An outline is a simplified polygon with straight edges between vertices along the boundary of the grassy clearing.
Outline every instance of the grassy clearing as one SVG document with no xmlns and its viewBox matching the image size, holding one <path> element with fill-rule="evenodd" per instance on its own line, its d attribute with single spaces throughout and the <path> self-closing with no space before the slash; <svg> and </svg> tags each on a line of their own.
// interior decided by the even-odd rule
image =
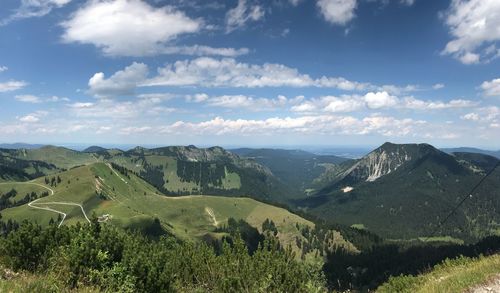
<svg viewBox="0 0 500 293">
<path fill-rule="evenodd" d="M 0 292 L 17 293 L 38 292 L 36 293 L 62 292 L 85 293 L 90 293 L 99 292 L 99 290 L 91 288 L 80 288 L 72 289 L 64 288 L 66 287 L 52 275 L 36 275 L 25 272 L 21 272 L 15 273 L 9 270 L 0 267 Z"/>
<path fill-rule="evenodd" d="M 430 272 L 416 276 L 402 276 L 389 278 L 389 281 L 378 288 L 376 292 L 419 292 L 424 293 L 429 292 L 462 292 L 470 288 L 483 283 L 496 274 L 500 273 L 500 255 L 497 254 L 492 256 L 475 258 L 460 257 L 452 260 L 446 260 L 442 263 L 434 267 Z"/>
</svg>

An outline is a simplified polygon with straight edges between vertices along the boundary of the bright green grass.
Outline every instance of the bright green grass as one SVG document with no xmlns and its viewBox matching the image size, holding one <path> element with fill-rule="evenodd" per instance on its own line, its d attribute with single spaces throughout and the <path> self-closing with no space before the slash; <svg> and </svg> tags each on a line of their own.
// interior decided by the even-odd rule
<svg viewBox="0 0 500 293">
<path fill-rule="evenodd" d="M 181 239 L 194 240 L 201 238 L 208 233 L 212 233 L 216 228 L 226 224 L 229 218 L 242 219 L 260 230 L 263 222 L 267 219 L 274 221 L 280 232 L 278 236 L 284 246 L 290 246 L 299 255 L 299 249 L 296 245 L 295 238 L 303 238 L 296 226 L 302 227 L 306 225 L 313 228 L 314 224 L 284 209 L 265 204 L 249 198 L 206 196 L 199 195 L 195 196 L 169 197 L 162 195 L 152 186 L 133 174 L 128 178 L 114 171 L 107 165 L 103 163 L 96 163 L 91 165 L 80 167 L 58 174 L 63 182 L 53 189 L 55 193 L 36 202 L 38 206 L 46 206 L 68 214 L 64 224 L 71 224 L 86 221 L 79 207 L 42 203 L 57 202 L 68 202 L 81 204 L 89 217 L 93 214 L 97 216 L 110 215 L 111 219 L 107 223 L 119 226 L 133 228 L 152 222 L 153 218 L 158 218 L 163 227 Z M 51 218 L 57 219 L 58 214 L 48 211 L 37 210 L 25 205 L 19 207 L 3 210 L 2 214 L 6 219 L 10 218 L 18 220 L 28 219 L 43 224 L 48 223 Z M 353 246 L 339 235 L 336 240 L 339 244 L 355 250 Z M 105 200 L 96 195 L 96 190 L 106 196 Z M 44 184 L 43 178 L 39 178 L 33 182 Z M 29 189 L 29 184 L 25 188 Z"/>
<path fill-rule="evenodd" d="M 98 160 L 91 154 L 78 152 L 68 149 L 60 147 L 47 146 L 39 149 L 29 150 L 21 150 L 19 153 L 18 158 L 26 160 L 31 160 L 42 161 L 53 164 L 60 168 L 68 169 L 76 166 L 88 164 Z"/>
<path fill-rule="evenodd" d="M 424 293 L 429 292 L 462 292 L 470 288 L 481 284 L 485 282 L 491 277 L 500 273 L 500 256 L 499 254 L 487 257 L 472 258 L 462 257 L 452 260 L 446 260 L 442 263 L 434 267 L 430 272 L 416 276 L 406 276 L 392 277 L 389 281 L 378 288 L 376 292 L 420 292 Z"/>
<path fill-rule="evenodd" d="M 17 191 L 17 195 L 13 198 L 11 198 L 11 200 L 15 200 L 17 201 L 23 198 L 24 198 L 27 193 L 35 192 L 40 196 L 43 192 L 47 191 L 48 193 L 48 190 L 42 187 L 36 185 L 28 184 L 24 183 L 26 182 L 3 182 L 5 183 L 0 183 L 0 194 L 4 194 L 14 189 Z"/>
</svg>

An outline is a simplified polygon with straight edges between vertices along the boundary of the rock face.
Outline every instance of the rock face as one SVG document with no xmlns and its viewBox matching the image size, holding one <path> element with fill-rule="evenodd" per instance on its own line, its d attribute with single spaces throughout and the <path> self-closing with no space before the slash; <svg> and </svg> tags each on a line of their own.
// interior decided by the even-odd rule
<svg viewBox="0 0 500 293">
<path fill-rule="evenodd" d="M 439 151 L 427 144 L 398 144 L 386 143 L 376 149 L 361 159 L 348 169 L 342 174 L 343 180 L 341 181 L 352 183 L 359 183 L 364 181 L 371 182 L 375 181 L 381 177 L 395 171 L 402 166 L 411 161 L 417 160 L 422 157 L 433 152 L 437 152 Z"/>
</svg>

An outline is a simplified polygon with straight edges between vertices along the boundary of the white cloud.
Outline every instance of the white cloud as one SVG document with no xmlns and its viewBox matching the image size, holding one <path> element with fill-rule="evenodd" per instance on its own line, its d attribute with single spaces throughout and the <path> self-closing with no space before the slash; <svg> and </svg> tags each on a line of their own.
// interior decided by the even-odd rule
<svg viewBox="0 0 500 293">
<path fill-rule="evenodd" d="M 98 97 L 103 97 L 119 95 L 133 95 L 138 84 L 146 79 L 148 72 L 148 67 L 144 64 L 135 62 L 123 70 L 117 72 L 107 79 L 105 77 L 104 73 L 100 72 L 93 75 L 88 82 L 90 92 Z"/>
<path fill-rule="evenodd" d="M 139 99 L 131 101 L 118 101 L 110 99 L 99 99 L 96 103 L 86 102 L 80 102 L 69 104 L 67 105 L 72 117 L 85 118 L 96 118 L 119 119 L 126 119 L 142 117 L 148 117 L 165 113 L 171 113 L 177 109 L 162 106 L 163 101 L 170 99 L 171 95 L 161 94 L 146 94 L 139 96 Z"/>
<path fill-rule="evenodd" d="M 31 123 L 40 121 L 39 120 L 39 118 L 33 115 L 28 115 L 24 116 L 18 119 L 22 122 Z"/>
<path fill-rule="evenodd" d="M 217 117 L 211 120 L 196 123 L 180 121 L 174 123 L 160 128 L 159 132 L 163 133 L 184 134 L 188 133 L 194 135 L 202 134 L 207 135 L 240 135 L 244 136 L 257 135 L 270 136 L 278 134 L 288 134 L 292 133 L 309 134 L 323 134 L 330 135 L 335 134 L 354 135 L 377 134 L 387 136 L 404 136 L 417 133 L 417 128 L 426 123 L 423 121 L 417 121 L 410 119 L 397 119 L 392 117 L 378 116 L 371 116 L 363 119 L 359 119 L 349 116 L 318 115 L 316 116 L 310 116 L 278 118 L 278 117 L 261 120 L 252 120 L 240 119 L 234 120 Z"/>
<path fill-rule="evenodd" d="M 40 97 L 32 95 L 16 95 L 15 98 L 17 101 L 29 103 L 39 103 L 43 100 Z"/>
<path fill-rule="evenodd" d="M 498 78 L 490 81 L 486 81 L 482 83 L 481 88 L 486 96 L 500 96 L 500 78 Z"/>
<path fill-rule="evenodd" d="M 295 106 L 291 107 L 291 111 L 296 112 L 304 112 L 308 113 L 317 112 L 321 111 L 334 113 L 345 112 L 352 112 L 360 109 L 365 106 L 360 96 L 348 96 L 346 95 L 341 97 L 329 96 L 325 96 L 315 99 L 308 100 Z"/>
<path fill-rule="evenodd" d="M 3 92 L 15 91 L 16 90 L 21 89 L 28 85 L 27 83 L 23 81 L 18 81 L 13 80 L 5 82 L 0 82 L 0 93 Z"/>
<path fill-rule="evenodd" d="M 216 87 L 244 87 L 248 88 L 269 87 L 314 87 L 335 88 L 347 91 L 354 91 L 383 89 L 388 92 L 394 92 L 398 93 L 416 90 L 416 86 L 397 87 L 392 85 L 378 86 L 367 83 L 348 80 L 342 77 L 329 77 L 323 76 L 314 80 L 307 74 L 300 73 L 297 69 L 281 64 L 274 63 L 254 64 L 239 62 L 232 58 L 226 58 L 218 59 L 207 57 L 202 57 L 191 60 L 178 61 L 172 64 L 168 64 L 164 67 L 158 69 L 158 75 L 142 83 L 143 86 L 193 86 Z"/>
<path fill-rule="evenodd" d="M 435 84 L 431 87 L 435 90 L 441 89 L 445 87 L 445 85 L 441 83 L 436 83 L 438 84 Z"/>
<path fill-rule="evenodd" d="M 333 24 L 338 25 L 345 25 L 355 17 L 355 13 L 354 12 L 357 6 L 357 0 L 318 0 L 316 4 L 320 10 L 321 13 L 325 20 Z"/>
<path fill-rule="evenodd" d="M 47 98 L 46 101 L 51 102 L 60 102 L 64 101 L 65 102 L 69 102 L 70 100 L 69 98 L 65 97 L 52 96 L 52 97 Z"/>
<path fill-rule="evenodd" d="M 465 64 L 475 64 L 486 58 L 496 58 L 496 55 L 490 56 L 496 50 L 491 50 L 490 47 L 500 40 L 500 13 L 500 1 L 496 0 L 452 0 L 451 4 L 447 12 L 445 21 L 453 38 L 446 46 L 442 53 L 451 55 Z"/>
<path fill-rule="evenodd" d="M 364 99 L 368 108 L 375 109 L 383 108 L 392 107 L 398 104 L 398 98 L 384 91 L 385 92 L 380 92 L 372 93 L 374 92 L 367 93 L 364 97 Z"/>
<path fill-rule="evenodd" d="M 243 95 L 224 95 L 212 97 L 207 100 L 208 105 L 216 107 L 230 108 L 237 109 L 243 109 L 253 111 L 266 111 L 273 110 L 277 108 L 284 107 L 288 103 L 288 99 L 286 97 L 279 95 L 276 99 L 260 98 L 256 98 Z"/>
<path fill-rule="evenodd" d="M 34 17 L 40 17 L 44 16 L 48 14 L 55 8 L 59 8 L 71 2 L 71 0 L 21 0 L 21 5 L 15 10 L 13 14 L 2 20 L 0 20 L 0 26 L 5 25 L 17 20 Z"/>
<path fill-rule="evenodd" d="M 187 95 L 186 97 L 186 101 L 190 102 L 199 103 L 203 102 L 209 99 L 209 97 L 208 95 L 204 93 L 200 93 L 200 94 L 191 95 Z"/>
<path fill-rule="evenodd" d="M 141 127 L 129 127 L 121 128 L 119 132 L 121 133 L 119 134 L 127 135 L 138 134 L 146 132 L 151 130 L 152 128 L 148 126 L 145 126 Z"/>
<path fill-rule="evenodd" d="M 478 121 L 480 120 L 480 118 L 478 114 L 476 113 L 469 113 L 467 114 L 462 116 L 461 118 L 465 120 Z"/>
<path fill-rule="evenodd" d="M 264 8 L 259 5 L 248 6 L 246 0 L 238 0 L 237 6 L 229 10 L 226 14 L 226 32 L 230 32 L 242 27 L 249 21 L 257 21 L 263 18 L 265 14 Z"/>
<path fill-rule="evenodd" d="M 159 52 L 165 54 L 177 54 L 197 56 L 216 56 L 231 57 L 235 57 L 248 54 L 251 51 L 247 48 L 241 48 L 237 49 L 233 48 L 216 48 L 207 46 L 197 45 L 191 46 L 169 46 L 164 48 Z"/>
<path fill-rule="evenodd" d="M 415 0 L 401 0 L 401 3 L 408 6 L 412 6 L 415 2 Z"/>
<path fill-rule="evenodd" d="M 304 0 L 289 0 L 289 1 L 291 5 L 296 6 L 302 2 Z"/>
<path fill-rule="evenodd" d="M 71 18 L 61 24 L 65 30 L 63 40 L 69 43 L 74 42 L 84 44 L 91 44 L 101 49 L 106 55 L 117 56 L 142 56 L 155 55 L 162 51 L 170 41 L 174 40 L 179 35 L 198 32 L 202 27 L 202 20 L 190 18 L 183 13 L 169 6 L 158 8 L 151 6 L 146 2 L 138 0 L 118 0 L 110 1 L 94 0 L 89 2 L 73 14 Z"/>
<path fill-rule="evenodd" d="M 414 97 L 406 97 L 402 102 L 402 106 L 403 108 L 423 110 L 438 110 L 442 109 L 463 108 L 468 108 L 477 105 L 477 102 L 472 102 L 474 101 L 460 99 L 450 100 L 449 102 L 437 101 L 425 101 L 413 98 Z"/>
<path fill-rule="evenodd" d="M 19 121 L 26 123 L 34 123 L 40 121 L 40 118 L 45 116 L 49 113 L 45 111 L 39 111 L 32 113 L 21 117 L 20 116 Z"/>
<path fill-rule="evenodd" d="M 490 106 L 488 107 L 484 107 L 476 109 L 474 110 L 476 111 L 461 116 L 461 119 L 465 120 L 476 121 L 484 122 L 489 123 L 499 123 L 500 121 L 500 107 L 494 106 Z"/>
<path fill-rule="evenodd" d="M 434 110 L 438 110 L 460 108 L 469 108 L 478 104 L 469 100 L 458 99 L 447 102 L 440 101 L 422 100 L 411 97 L 406 97 L 401 99 L 386 92 L 370 92 L 363 96 L 357 95 L 344 95 L 340 97 L 330 96 L 324 96 L 319 98 L 306 100 L 301 103 L 291 107 L 291 111 L 307 113 L 324 112 L 340 113 L 341 112 L 352 112 L 360 110 L 373 109 L 377 110 L 385 108 L 390 109 Z"/>
<path fill-rule="evenodd" d="M 8 70 L 8 67 L 4 66 L 0 66 L 0 73 Z"/>
</svg>

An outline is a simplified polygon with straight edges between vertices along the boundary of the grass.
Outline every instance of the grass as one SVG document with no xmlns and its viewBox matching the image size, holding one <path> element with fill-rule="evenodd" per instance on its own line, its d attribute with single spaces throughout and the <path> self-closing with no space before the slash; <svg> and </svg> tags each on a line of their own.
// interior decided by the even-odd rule
<svg viewBox="0 0 500 293">
<path fill-rule="evenodd" d="M 27 193 L 36 192 L 39 196 L 44 192 L 48 191 L 48 190 L 42 187 L 34 185 L 27 184 L 24 182 L 4 182 L 0 183 L 0 194 L 4 194 L 14 189 L 17 191 L 17 195 L 12 199 L 10 200 L 15 200 L 17 201 L 23 199 Z"/>
<path fill-rule="evenodd" d="M 500 273 L 500 254 L 487 257 L 472 258 L 462 257 L 451 260 L 446 260 L 442 263 L 436 266 L 429 272 L 416 276 L 402 276 L 389 278 L 389 281 L 378 288 L 376 292 L 419 292 L 423 293 L 430 292 L 462 292 L 475 286 L 483 284 L 490 278 Z"/>
<path fill-rule="evenodd" d="M 41 274 L 42 275 L 37 275 L 25 272 L 21 272 L 15 273 L 9 270 L 4 269 L 0 267 L 0 292 L 17 293 L 25 293 L 29 292 L 46 293 L 66 292 L 81 293 L 88 293 L 99 292 L 99 290 L 86 287 L 82 287 L 74 289 L 70 289 L 66 288 L 58 281 L 53 276 Z"/>
<path fill-rule="evenodd" d="M 200 190 L 199 184 L 189 181 L 183 181 L 177 174 L 177 160 L 172 157 L 157 155 L 147 155 L 142 158 L 137 156 L 128 157 L 123 155 L 117 155 L 112 158 L 113 162 L 139 173 L 146 170 L 143 168 L 144 163 L 155 167 L 160 166 L 164 174 L 163 179 L 165 183 L 163 187 L 172 192 L 187 192 L 192 193 Z M 226 168 L 225 173 L 225 178 L 222 179 L 222 186 L 218 187 L 219 188 L 227 190 L 241 188 L 241 181 L 240 177 L 237 173 L 229 172 Z"/>
<path fill-rule="evenodd" d="M 150 224 L 154 218 L 158 218 L 165 229 L 182 239 L 190 241 L 195 241 L 212 232 L 219 226 L 226 225 L 228 218 L 242 219 L 260 230 L 264 221 L 268 218 L 275 223 L 279 231 L 278 237 L 284 246 L 291 246 L 297 255 L 301 255 L 294 239 L 303 237 L 297 228 L 297 224 L 301 227 L 305 226 L 314 227 L 313 223 L 287 211 L 249 198 L 239 197 L 227 197 L 198 195 L 178 197 L 169 197 L 162 195 L 152 186 L 140 178 L 132 174 L 127 178 L 120 174 L 115 172 L 107 165 L 103 163 L 96 163 L 76 168 L 55 175 L 60 177 L 63 181 L 56 187 L 51 187 L 55 193 L 38 201 L 37 206 L 46 206 L 68 214 L 64 224 L 70 224 L 86 221 L 79 207 L 50 204 L 42 204 L 52 202 L 68 202 L 81 204 L 89 217 L 93 214 L 97 216 L 108 214 L 112 218 L 106 223 L 126 228 L 135 228 Z M 2 210 L 3 219 L 14 219 L 18 221 L 25 219 L 37 222 L 43 225 L 48 224 L 51 218 L 56 219 L 58 215 L 53 212 L 33 209 L 26 205 Z M 339 234 L 334 241 L 347 247 L 354 247 Z M 37 186 L 19 183 L 26 191 Z M 44 178 L 38 178 L 34 182 L 45 185 Z M 98 195 L 102 193 L 105 199 Z"/>
<path fill-rule="evenodd" d="M 25 160 L 30 160 L 43 161 L 48 163 L 53 164 L 58 167 L 68 169 L 76 166 L 88 164 L 96 161 L 96 158 L 91 154 L 78 152 L 62 147 L 46 146 L 39 149 L 29 150 L 19 150 L 17 158 Z"/>
</svg>

